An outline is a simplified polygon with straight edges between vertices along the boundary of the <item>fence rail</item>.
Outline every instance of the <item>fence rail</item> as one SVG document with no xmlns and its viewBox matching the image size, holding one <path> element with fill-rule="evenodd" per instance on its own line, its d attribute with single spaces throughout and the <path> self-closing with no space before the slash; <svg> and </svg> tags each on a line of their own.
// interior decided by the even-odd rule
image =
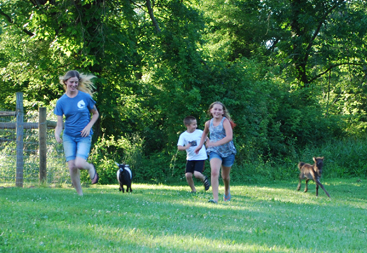
<svg viewBox="0 0 367 253">
<path fill-rule="evenodd" d="M 17 127 L 17 123 L 15 122 L 0 122 L 0 128 L 7 129 L 16 129 Z M 39 127 L 39 123 L 23 123 L 23 129 L 36 129 Z M 55 128 L 57 123 L 53 121 L 46 121 L 46 124 L 47 128 Z M 10 116 L 8 115 L 1 115 L 1 111 L 0 113 L 0 116 Z M 13 116 L 12 114 L 11 116 Z"/>
<path fill-rule="evenodd" d="M 16 116 L 16 112 L 1 111 L 0 112 L 0 116 Z"/>
</svg>

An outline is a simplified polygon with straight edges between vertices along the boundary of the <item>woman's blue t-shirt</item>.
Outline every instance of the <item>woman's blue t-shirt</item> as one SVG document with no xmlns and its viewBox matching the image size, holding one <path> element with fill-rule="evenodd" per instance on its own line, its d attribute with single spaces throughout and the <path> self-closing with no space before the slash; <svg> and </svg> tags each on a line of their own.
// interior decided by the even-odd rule
<svg viewBox="0 0 367 253">
<path fill-rule="evenodd" d="M 56 106 L 54 112 L 57 116 L 61 116 L 65 115 L 65 125 L 64 134 L 74 137 L 80 137 L 81 132 L 90 121 L 91 115 L 90 117 L 90 112 L 94 107 L 96 103 L 89 94 L 81 91 L 78 91 L 77 97 L 71 98 L 65 94 L 57 101 Z M 90 134 L 91 136 L 93 133 L 92 128 Z"/>
</svg>

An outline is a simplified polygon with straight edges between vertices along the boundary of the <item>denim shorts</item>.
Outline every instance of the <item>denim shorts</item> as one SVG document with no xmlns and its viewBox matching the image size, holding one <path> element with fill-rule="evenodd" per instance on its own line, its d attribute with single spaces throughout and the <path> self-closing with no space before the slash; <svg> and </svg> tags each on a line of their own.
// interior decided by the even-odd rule
<svg viewBox="0 0 367 253">
<path fill-rule="evenodd" d="M 63 142 L 64 152 L 66 159 L 67 162 L 71 160 L 75 160 L 77 158 L 75 157 L 80 157 L 86 160 L 88 158 L 91 146 L 91 140 L 92 136 L 90 135 L 86 137 L 72 137 L 68 135 L 64 134 L 63 135 Z"/>
<path fill-rule="evenodd" d="M 210 152 L 209 155 L 209 160 L 214 159 L 212 158 L 217 158 L 221 160 L 222 162 L 222 166 L 227 167 L 231 167 L 234 163 L 235 158 L 235 154 L 232 154 L 226 157 L 221 157 L 218 153 L 212 152 Z"/>
</svg>

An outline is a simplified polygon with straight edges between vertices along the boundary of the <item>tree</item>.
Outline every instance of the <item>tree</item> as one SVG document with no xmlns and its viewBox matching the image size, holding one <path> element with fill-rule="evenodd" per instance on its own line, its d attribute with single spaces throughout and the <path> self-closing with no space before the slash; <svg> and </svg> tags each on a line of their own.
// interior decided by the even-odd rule
<svg viewBox="0 0 367 253">
<path fill-rule="evenodd" d="M 364 28 L 367 24 L 366 13 L 367 2 L 363 1 L 327 0 L 294 0 L 272 1 L 246 0 L 233 0 L 229 1 L 217 0 L 215 1 L 203 1 L 202 7 L 205 11 L 208 27 L 208 36 L 216 43 L 224 46 L 217 46 L 216 50 L 221 56 L 225 50 L 228 59 L 232 60 L 244 56 L 249 58 L 256 57 L 262 57 L 263 53 L 273 57 L 259 59 L 264 60 L 274 59 L 268 63 L 278 65 L 280 69 L 285 70 L 288 76 L 294 76 L 302 87 L 306 87 L 332 70 L 344 65 L 349 65 L 353 68 L 363 72 L 364 59 L 367 54 L 365 49 L 366 41 L 366 32 Z"/>
<path fill-rule="evenodd" d="M 13 82 L 16 82 L 14 90 L 20 90 L 26 93 L 26 99 L 45 105 L 58 98 L 63 92 L 57 77 L 71 69 L 95 74 L 97 78 L 95 99 L 101 116 L 96 125 L 95 138 L 103 135 L 118 138 L 123 134 L 137 133 L 150 137 L 150 130 L 160 124 L 159 118 L 152 123 L 152 116 L 166 114 L 155 106 L 156 101 L 153 97 L 163 83 L 142 82 L 143 75 L 156 75 L 167 76 L 172 73 L 174 79 L 190 78 L 193 83 L 192 72 L 200 73 L 197 67 L 202 58 L 197 52 L 200 35 L 196 27 L 200 27 L 200 18 L 192 8 L 187 8 L 182 1 L 139 1 L 117 0 L 109 1 L 99 0 L 77 1 L 9 1 L 3 0 L 0 13 L 4 29 L 1 43 L 4 61 L 1 74 L 7 86 L 13 87 Z M 172 89 L 168 86 L 163 89 L 169 93 Z M 156 96 L 165 99 L 167 93 Z M 162 67 L 162 71 L 157 71 L 157 66 Z"/>
</svg>

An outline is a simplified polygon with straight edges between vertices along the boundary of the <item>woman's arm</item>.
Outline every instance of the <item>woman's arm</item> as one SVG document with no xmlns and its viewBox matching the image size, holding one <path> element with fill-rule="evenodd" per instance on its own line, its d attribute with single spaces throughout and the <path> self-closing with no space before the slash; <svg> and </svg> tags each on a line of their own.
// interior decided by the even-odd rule
<svg viewBox="0 0 367 253">
<path fill-rule="evenodd" d="M 206 146 L 209 147 L 213 147 L 222 145 L 227 143 L 231 141 L 232 141 L 233 137 L 233 132 L 232 128 L 228 119 L 225 119 L 223 123 L 223 126 L 225 130 L 226 135 L 227 136 L 222 139 L 216 142 L 207 141 Z"/>
<path fill-rule="evenodd" d="M 92 127 L 95 123 L 97 120 L 99 116 L 99 113 L 95 105 L 91 110 L 89 111 L 93 114 L 91 119 L 87 126 L 82 130 L 81 135 L 83 137 L 89 136 L 90 132 L 90 131 Z"/>
<path fill-rule="evenodd" d="M 57 124 L 55 130 L 55 137 L 57 142 L 60 143 L 62 142 L 62 138 L 61 140 L 60 135 L 62 131 L 63 125 L 63 116 L 57 116 Z"/>
</svg>

